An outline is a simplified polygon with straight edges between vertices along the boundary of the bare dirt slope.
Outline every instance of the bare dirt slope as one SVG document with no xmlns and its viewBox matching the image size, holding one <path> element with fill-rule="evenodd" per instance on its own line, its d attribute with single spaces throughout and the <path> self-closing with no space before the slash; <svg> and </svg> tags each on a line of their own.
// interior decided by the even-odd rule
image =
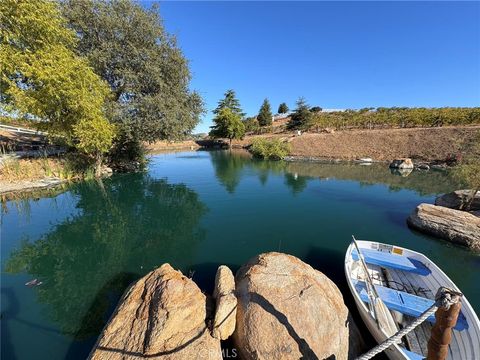
<svg viewBox="0 0 480 360">
<path fill-rule="evenodd" d="M 241 140 L 234 140 L 233 145 L 237 147 L 250 145 L 254 138 L 278 138 L 290 141 L 292 148 L 291 156 L 349 160 L 367 157 L 377 161 L 385 161 L 405 157 L 409 157 L 419 161 L 443 161 L 453 155 L 463 154 L 468 144 L 473 141 L 480 132 L 480 126 L 464 126 L 462 127 L 421 128 L 396 129 L 354 130 L 337 131 L 333 133 L 304 133 L 299 136 L 293 133 L 266 134 L 262 135 L 248 136 Z M 170 142 L 161 141 L 147 146 L 149 151 L 169 151 L 183 149 L 197 149 L 202 145 L 197 142 L 191 140 L 179 142 Z"/>
<path fill-rule="evenodd" d="M 279 138 L 287 138 L 292 146 L 292 156 L 351 160 L 365 157 L 369 157 L 377 161 L 390 160 L 403 157 L 410 157 L 415 159 L 428 161 L 439 160 L 443 161 L 450 156 L 464 153 L 467 144 L 473 141 L 476 135 L 480 133 L 480 126 L 464 127 L 421 128 L 399 129 L 355 130 L 338 131 L 333 133 L 305 133 L 299 136 L 288 134 L 275 135 Z M 252 137 L 248 137 L 239 143 L 245 145 L 252 141 Z"/>
</svg>

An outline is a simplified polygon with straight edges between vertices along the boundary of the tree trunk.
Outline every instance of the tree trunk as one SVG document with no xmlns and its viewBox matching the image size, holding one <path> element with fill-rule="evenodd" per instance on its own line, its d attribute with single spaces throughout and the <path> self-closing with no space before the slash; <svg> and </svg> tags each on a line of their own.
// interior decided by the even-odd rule
<svg viewBox="0 0 480 360">
<path fill-rule="evenodd" d="M 95 163 L 95 177 L 97 178 L 101 177 L 102 163 L 102 156 L 101 154 L 97 154 L 96 156 Z"/>
<path fill-rule="evenodd" d="M 229 141 L 229 147 L 231 150 L 232 146 L 232 138 L 230 138 Z"/>
</svg>

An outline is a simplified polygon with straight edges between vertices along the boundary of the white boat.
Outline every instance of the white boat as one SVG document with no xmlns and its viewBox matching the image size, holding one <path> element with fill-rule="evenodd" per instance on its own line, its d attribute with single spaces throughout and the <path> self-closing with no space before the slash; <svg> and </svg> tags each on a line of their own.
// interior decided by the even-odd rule
<svg viewBox="0 0 480 360">
<path fill-rule="evenodd" d="M 375 318 L 375 312 L 370 305 L 373 301 L 369 287 L 368 279 L 353 242 L 347 249 L 345 260 L 345 272 L 348 284 L 361 317 L 376 341 L 380 343 L 391 337 L 395 332 L 409 324 L 432 305 L 438 289 L 443 286 L 459 292 L 461 291 L 443 271 L 423 254 L 400 247 L 376 242 L 358 240 L 357 245 L 365 261 L 369 277 L 374 287 L 374 291 L 386 306 L 388 312 L 387 317 L 391 327 L 387 330 L 383 327 L 379 327 Z M 475 312 L 466 298 L 462 297 L 460 314 L 452 334 L 452 338 L 448 351 L 448 360 L 480 360 L 480 322 Z M 433 315 L 425 322 L 403 338 L 401 342 L 393 345 L 385 350 L 385 354 L 392 360 L 403 359 L 424 359 L 427 355 L 427 343 L 430 337 L 431 328 L 435 320 Z"/>
</svg>

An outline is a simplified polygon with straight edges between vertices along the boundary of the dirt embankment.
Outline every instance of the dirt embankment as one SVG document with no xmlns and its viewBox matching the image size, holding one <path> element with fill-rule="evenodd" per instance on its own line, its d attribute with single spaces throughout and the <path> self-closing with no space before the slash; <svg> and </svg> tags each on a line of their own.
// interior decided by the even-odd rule
<svg viewBox="0 0 480 360">
<path fill-rule="evenodd" d="M 480 132 L 480 126 L 470 126 L 466 127 L 417 128 L 401 129 L 355 130 L 338 131 L 333 133 L 305 133 L 299 136 L 292 134 L 280 134 L 272 136 L 265 135 L 261 137 L 285 138 L 291 143 L 292 149 L 291 155 L 297 157 L 308 157 L 332 159 L 351 160 L 368 157 L 378 161 L 385 161 L 403 157 L 409 157 L 419 161 L 443 161 L 453 155 L 463 154 L 469 143 L 473 141 Z M 248 145 L 254 137 L 247 136 L 243 141 L 233 142 L 237 145 Z"/>
</svg>

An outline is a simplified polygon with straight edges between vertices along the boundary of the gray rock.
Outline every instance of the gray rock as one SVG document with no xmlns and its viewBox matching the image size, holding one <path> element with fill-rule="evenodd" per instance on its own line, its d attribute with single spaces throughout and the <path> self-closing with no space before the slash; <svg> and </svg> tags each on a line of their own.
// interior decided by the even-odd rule
<svg viewBox="0 0 480 360">
<path fill-rule="evenodd" d="M 435 205 L 446 207 L 454 209 L 462 209 L 468 200 L 469 197 L 472 196 L 473 190 L 463 189 L 465 190 L 457 190 L 453 192 L 442 195 L 436 198 Z M 480 210 L 480 191 L 475 196 L 475 197 L 471 205 L 469 210 L 473 211 Z"/>
<path fill-rule="evenodd" d="M 467 212 L 429 204 L 420 204 L 408 218 L 407 222 L 410 227 L 420 231 L 437 237 L 469 248 L 475 251 L 480 251 L 480 218 Z"/>
</svg>

